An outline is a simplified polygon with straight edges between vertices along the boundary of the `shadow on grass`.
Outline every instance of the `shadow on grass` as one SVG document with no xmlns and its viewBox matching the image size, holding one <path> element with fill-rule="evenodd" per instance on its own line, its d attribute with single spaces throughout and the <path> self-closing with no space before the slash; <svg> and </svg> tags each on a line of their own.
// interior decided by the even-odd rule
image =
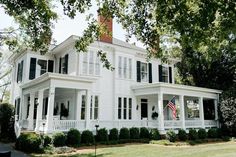
<svg viewBox="0 0 236 157">
<path fill-rule="evenodd" d="M 88 154 L 79 154 L 71 155 L 67 155 L 57 156 L 60 157 L 95 157 L 95 154 L 94 153 L 90 153 Z M 108 155 L 112 155 L 112 153 L 103 153 L 101 154 L 97 154 L 96 157 L 104 157 Z"/>
</svg>

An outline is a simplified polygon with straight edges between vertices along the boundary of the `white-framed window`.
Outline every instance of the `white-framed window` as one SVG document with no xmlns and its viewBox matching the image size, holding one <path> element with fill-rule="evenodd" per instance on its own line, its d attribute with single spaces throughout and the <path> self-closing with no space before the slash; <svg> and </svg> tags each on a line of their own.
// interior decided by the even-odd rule
<svg viewBox="0 0 236 157">
<path fill-rule="evenodd" d="M 162 66 L 162 82 L 167 82 L 168 84 L 169 80 L 169 68 L 168 67 Z"/>
<path fill-rule="evenodd" d="M 130 57 L 128 60 L 128 78 L 131 79 L 132 79 L 132 59 Z"/>
<path fill-rule="evenodd" d="M 125 57 L 123 58 L 124 62 L 124 66 L 123 70 L 124 78 L 127 78 L 127 68 L 128 70 L 127 63 L 127 58 Z"/>
<path fill-rule="evenodd" d="M 85 119 L 85 115 L 86 101 L 86 96 L 84 95 L 82 95 L 82 99 L 81 108 L 81 120 L 84 120 Z"/>
<path fill-rule="evenodd" d="M 118 56 L 118 78 L 131 79 L 132 79 L 132 59 L 127 57 Z"/>
<path fill-rule="evenodd" d="M 92 75 L 94 74 L 94 65 L 95 67 L 94 62 L 94 52 L 93 51 L 89 51 L 89 74 Z"/>
<path fill-rule="evenodd" d="M 91 99 L 90 106 L 90 118 L 91 120 L 95 120 L 99 118 L 98 114 L 99 116 L 99 96 L 97 95 L 92 95 L 90 99 Z M 82 96 L 86 98 L 86 96 L 84 95 Z M 82 109 L 83 107 L 85 105 L 82 105 Z M 82 100 L 83 102 L 83 99 Z"/>
<path fill-rule="evenodd" d="M 127 98 L 125 98 L 127 97 L 123 98 L 123 119 L 127 119 Z"/>
<path fill-rule="evenodd" d="M 129 98 L 129 105 L 128 118 L 130 121 L 132 118 L 132 98 Z"/>
<path fill-rule="evenodd" d="M 122 57 L 120 55 L 118 58 L 118 74 L 119 78 L 122 78 Z"/>
<path fill-rule="evenodd" d="M 118 97 L 118 119 L 119 119 L 123 118 L 121 117 L 122 113 L 122 98 L 120 97 Z"/>
<path fill-rule="evenodd" d="M 37 64 L 39 65 L 39 69 L 35 69 L 39 71 L 40 71 L 40 75 L 41 75 L 47 72 L 47 60 L 43 60 L 39 59 Z"/>
<path fill-rule="evenodd" d="M 100 59 L 96 54 L 94 51 L 91 51 L 83 53 L 82 60 L 82 74 L 89 75 L 100 75 Z"/>
<path fill-rule="evenodd" d="M 141 82 L 148 82 L 148 64 L 146 63 L 141 62 Z"/>
<path fill-rule="evenodd" d="M 87 74 L 88 68 L 88 54 L 87 53 L 83 53 L 83 63 L 82 61 L 83 65 L 82 67 L 83 67 L 82 73 L 84 74 Z"/>
<path fill-rule="evenodd" d="M 96 54 L 96 58 L 95 56 L 96 59 L 95 64 L 95 75 L 100 75 L 100 59 Z"/>
<path fill-rule="evenodd" d="M 95 95 L 94 106 L 94 119 L 98 119 L 98 115 L 99 105 L 99 96 Z"/>
<path fill-rule="evenodd" d="M 132 98 L 124 97 L 118 97 L 118 119 L 127 120 L 133 119 L 132 118 Z"/>
<path fill-rule="evenodd" d="M 90 107 L 90 119 L 93 119 L 93 96 L 91 96 Z"/>
</svg>

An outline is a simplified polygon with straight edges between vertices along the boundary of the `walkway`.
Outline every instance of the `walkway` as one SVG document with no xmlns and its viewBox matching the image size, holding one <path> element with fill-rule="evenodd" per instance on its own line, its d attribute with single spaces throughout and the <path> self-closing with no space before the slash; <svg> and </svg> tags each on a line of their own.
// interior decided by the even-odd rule
<svg viewBox="0 0 236 157">
<path fill-rule="evenodd" d="M 11 157 L 27 157 L 29 156 L 24 153 L 16 150 L 9 144 L 0 143 L 0 151 L 11 151 Z"/>
</svg>

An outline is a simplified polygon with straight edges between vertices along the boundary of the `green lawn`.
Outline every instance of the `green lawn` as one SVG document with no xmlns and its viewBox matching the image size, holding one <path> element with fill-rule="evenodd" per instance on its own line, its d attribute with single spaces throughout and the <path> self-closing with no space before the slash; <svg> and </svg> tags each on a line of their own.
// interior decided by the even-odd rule
<svg viewBox="0 0 236 157">
<path fill-rule="evenodd" d="M 99 148 L 97 151 L 98 157 L 236 157 L 236 143 L 234 142 L 224 142 L 226 143 L 206 144 L 191 146 L 165 146 L 154 144 L 143 144 L 123 145 L 118 146 L 103 148 Z M 73 155 L 70 157 L 90 157 L 94 156 L 93 152 L 92 154 L 83 154 Z"/>
</svg>

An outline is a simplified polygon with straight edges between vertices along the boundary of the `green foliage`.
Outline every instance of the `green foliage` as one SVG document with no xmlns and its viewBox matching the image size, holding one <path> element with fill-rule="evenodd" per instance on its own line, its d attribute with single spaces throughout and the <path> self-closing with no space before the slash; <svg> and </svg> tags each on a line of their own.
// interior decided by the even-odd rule
<svg viewBox="0 0 236 157">
<path fill-rule="evenodd" d="M 88 130 L 84 130 L 81 135 L 81 143 L 87 145 L 93 145 L 94 141 L 94 136 L 92 132 Z"/>
<path fill-rule="evenodd" d="M 187 134 L 185 130 L 183 129 L 179 129 L 178 132 L 178 139 L 181 141 L 186 141 L 187 139 Z"/>
<path fill-rule="evenodd" d="M 130 139 L 130 132 L 128 128 L 121 128 L 119 134 L 119 139 Z"/>
<path fill-rule="evenodd" d="M 67 145 L 75 146 L 79 146 L 81 140 L 81 136 L 79 131 L 76 129 L 72 128 L 68 131 L 67 136 L 67 142 L 66 140 Z"/>
<path fill-rule="evenodd" d="M 150 139 L 153 140 L 157 140 L 161 139 L 160 134 L 158 130 L 159 129 L 151 129 L 150 132 Z"/>
<path fill-rule="evenodd" d="M 114 141 L 118 140 L 119 132 L 118 134 L 118 129 L 114 128 L 112 130 L 111 128 L 109 135 L 109 139 L 110 141 Z"/>
<path fill-rule="evenodd" d="M 207 138 L 207 133 L 205 129 L 201 128 L 198 130 L 198 137 L 199 139 L 203 139 Z"/>
<path fill-rule="evenodd" d="M 208 137 L 211 138 L 217 138 L 218 136 L 217 129 L 215 128 L 210 128 L 208 131 Z"/>
<path fill-rule="evenodd" d="M 107 142 L 108 140 L 108 132 L 106 128 L 103 128 L 99 129 L 97 133 L 97 137 L 96 140 L 100 142 Z"/>
<path fill-rule="evenodd" d="M 190 140 L 197 140 L 198 138 L 198 134 L 196 130 L 197 129 L 190 129 L 189 132 L 189 137 L 188 135 L 189 139 Z"/>
<path fill-rule="evenodd" d="M 177 137 L 176 133 L 172 130 L 168 130 L 166 134 L 166 138 L 171 142 L 175 142 L 177 138 Z"/>
<path fill-rule="evenodd" d="M 44 135 L 43 137 L 44 143 L 44 147 L 46 147 L 52 144 L 52 138 L 49 136 L 48 135 Z"/>
<path fill-rule="evenodd" d="M 34 133 L 23 133 L 17 138 L 16 142 L 15 147 L 16 145 L 16 149 L 26 152 L 39 152 L 40 150 L 40 146 L 42 142 L 42 141 L 39 135 Z"/>
<path fill-rule="evenodd" d="M 7 103 L 0 103 L 0 130 L 1 128 L 0 133 L 0 139 L 2 138 L 11 140 L 15 140 L 14 123 L 14 109 L 12 105 Z"/>
<path fill-rule="evenodd" d="M 133 127 L 131 128 L 130 129 L 130 139 L 139 139 L 140 137 L 140 135 L 139 128 Z"/>
<path fill-rule="evenodd" d="M 144 138 L 142 139 L 148 138 L 146 139 L 150 138 L 150 135 L 148 129 L 144 127 L 141 127 L 140 130 L 140 138 Z"/>
<path fill-rule="evenodd" d="M 60 132 L 53 134 L 52 138 L 53 140 L 53 145 L 56 147 L 65 146 L 66 144 L 66 136 L 63 132 Z"/>
</svg>

